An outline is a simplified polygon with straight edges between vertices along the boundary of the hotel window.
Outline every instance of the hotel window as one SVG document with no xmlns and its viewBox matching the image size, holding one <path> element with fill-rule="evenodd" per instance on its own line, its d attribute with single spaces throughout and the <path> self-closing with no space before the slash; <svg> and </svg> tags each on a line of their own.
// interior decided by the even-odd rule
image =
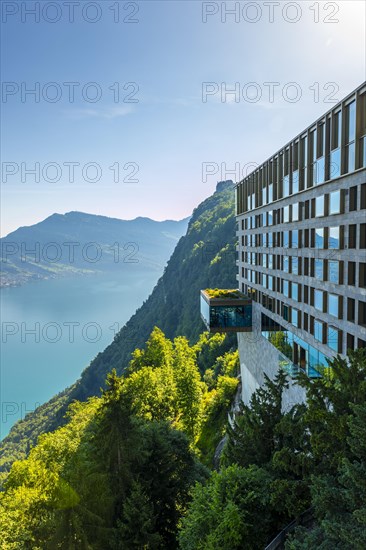
<svg viewBox="0 0 366 550">
<path fill-rule="evenodd" d="M 327 332 L 327 343 L 328 347 L 336 352 L 341 352 L 340 346 L 341 342 L 341 333 L 337 328 L 330 326 L 329 325 Z"/>
<path fill-rule="evenodd" d="M 351 224 L 353 225 L 349 225 L 348 232 L 348 248 L 352 249 L 356 248 L 357 229 L 357 225 L 355 224 Z"/>
<path fill-rule="evenodd" d="M 348 262 L 348 285 L 353 286 L 355 286 L 356 274 L 356 263 L 354 262 Z"/>
<path fill-rule="evenodd" d="M 324 247 L 324 228 L 318 228 L 320 229 L 315 229 L 315 248 L 323 249 Z"/>
<path fill-rule="evenodd" d="M 359 267 L 359 287 L 362 288 L 366 288 L 366 263 L 362 262 L 360 262 Z"/>
<path fill-rule="evenodd" d="M 315 198 L 315 217 L 324 216 L 324 195 L 322 195 Z"/>
<path fill-rule="evenodd" d="M 314 293 L 314 307 L 320 311 L 323 311 L 323 291 L 319 290 L 315 290 Z"/>
<path fill-rule="evenodd" d="M 354 322 L 355 320 L 355 299 L 349 298 L 347 300 L 347 320 L 351 322 Z"/>
<path fill-rule="evenodd" d="M 314 290 L 314 307 L 320 311 L 323 311 L 323 291 L 321 290 Z"/>
<path fill-rule="evenodd" d="M 314 321 L 314 338 L 318 341 L 322 343 L 323 341 L 323 324 L 321 321 L 315 320 Z"/>
<path fill-rule="evenodd" d="M 329 198 L 329 215 L 335 214 L 339 214 L 341 211 L 341 191 L 339 190 L 334 192 L 330 193 Z"/>
<path fill-rule="evenodd" d="M 352 172 L 355 168 L 355 137 L 356 115 L 356 105 L 355 100 L 346 107 L 346 152 L 347 172 Z"/>
<path fill-rule="evenodd" d="M 292 205 L 292 221 L 298 221 L 299 219 L 299 203 L 296 203 Z"/>
<path fill-rule="evenodd" d="M 359 325 L 366 327 L 366 302 L 360 301 L 358 303 L 358 321 Z"/>
<path fill-rule="evenodd" d="M 299 327 L 300 312 L 297 309 L 293 308 L 292 307 L 291 314 L 291 322 L 295 327 Z"/>
<path fill-rule="evenodd" d="M 339 249 L 340 247 L 340 228 L 338 227 L 329 227 L 328 229 L 329 233 L 328 246 L 329 249 Z"/>
<path fill-rule="evenodd" d="M 355 344 L 355 339 L 354 335 L 348 333 L 347 336 L 347 350 L 354 350 Z"/>
<path fill-rule="evenodd" d="M 307 136 L 306 136 L 301 139 L 300 160 L 301 189 L 305 189 L 307 186 L 307 165 L 308 161 L 307 158 L 308 154 L 307 141 Z"/>
<path fill-rule="evenodd" d="M 293 300 L 299 301 L 299 287 L 298 283 L 292 283 L 291 288 L 291 296 Z"/>
<path fill-rule="evenodd" d="M 273 290 L 273 278 L 272 276 L 268 276 L 268 287 L 266 287 L 270 290 Z"/>
<path fill-rule="evenodd" d="M 341 111 L 333 114 L 332 120 L 331 131 L 331 144 L 330 167 L 330 179 L 332 179 L 340 176 L 341 172 L 341 156 L 340 152 L 341 142 Z"/>
<path fill-rule="evenodd" d="M 358 187 L 356 186 L 354 186 L 350 188 L 349 205 L 349 210 L 352 211 L 356 211 L 357 209 L 357 203 Z"/>
<path fill-rule="evenodd" d="M 299 172 L 298 170 L 294 170 L 292 174 L 292 192 L 293 194 L 298 193 L 299 189 Z"/>
<path fill-rule="evenodd" d="M 268 189 L 268 203 L 271 203 L 273 200 L 273 184 L 269 184 Z"/>
<path fill-rule="evenodd" d="M 319 259 L 315 259 L 314 274 L 313 276 L 319 280 L 323 280 L 324 276 L 324 261 Z"/>
<path fill-rule="evenodd" d="M 318 184 L 325 182 L 325 158 L 324 154 L 325 150 L 325 124 L 319 124 L 317 130 L 317 149 L 316 172 L 316 179 L 313 181 Z"/>
<path fill-rule="evenodd" d="M 267 187 L 263 187 L 262 190 L 262 205 L 266 205 L 267 203 Z"/>
<path fill-rule="evenodd" d="M 284 219 L 283 217 L 283 222 L 286 223 L 290 221 L 289 212 L 290 207 L 289 206 L 285 206 L 283 211 Z"/>
<path fill-rule="evenodd" d="M 360 125 L 360 141 L 359 143 L 360 147 L 360 151 L 359 167 L 366 167 L 366 93 L 364 93 L 359 97 L 360 117 L 359 115 Z"/>
<path fill-rule="evenodd" d="M 361 202 L 360 209 L 366 209 L 366 183 L 361 185 Z"/>
<path fill-rule="evenodd" d="M 332 294 L 328 294 L 328 313 L 338 318 L 339 314 L 339 296 L 337 295 Z"/>
<path fill-rule="evenodd" d="M 363 224 L 360 224 L 360 247 L 361 249 L 365 249 L 366 247 L 366 225 L 365 223 L 361 223 Z"/>
<path fill-rule="evenodd" d="M 336 284 L 339 284 L 339 265 L 340 265 L 338 261 L 328 261 L 328 281 Z"/>
</svg>

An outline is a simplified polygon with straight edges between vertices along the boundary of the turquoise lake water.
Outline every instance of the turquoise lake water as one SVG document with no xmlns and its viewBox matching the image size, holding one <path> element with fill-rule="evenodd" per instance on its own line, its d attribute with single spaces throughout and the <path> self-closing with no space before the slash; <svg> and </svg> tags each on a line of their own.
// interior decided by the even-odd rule
<svg viewBox="0 0 366 550">
<path fill-rule="evenodd" d="M 96 275 L 50 280 L 27 284 L 21 287 L 1 289 L 1 353 L 0 386 L 1 411 L 0 438 L 4 437 L 17 420 L 74 382 L 91 360 L 113 340 L 114 335 L 126 322 L 149 295 L 161 274 L 159 271 L 132 267 L 123 273 L 103 275 Z"/>
</svg>

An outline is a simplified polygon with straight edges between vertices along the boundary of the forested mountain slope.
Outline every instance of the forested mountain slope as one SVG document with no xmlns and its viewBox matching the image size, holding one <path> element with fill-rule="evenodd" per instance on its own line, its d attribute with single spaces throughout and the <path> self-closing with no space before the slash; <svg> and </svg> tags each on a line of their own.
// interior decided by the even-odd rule
<svg viewBox="0 0 366 550">
<path fill-rule="evenodd" d="M 68 406 L 74 400 L 86 400 L 89 396 L 100 395 L 100 390 L 105 384 L 106 375 L 114 368 L 120 375 L 128 365 L 133 350 L 144 345 L 154 326 L 158 326 L 168 337 L 185 336 L 193 343 L 197 340 L 204 327 L 200 318 L 199 305 L 199 289 L 209 287 L 236 287 L 234 194 L 232 185 L 228 184 L 200 204 L 194 211 L 185 236 L 180 239 L 172 255 L 162 276 L 148 299 L 115 337 L 113 342 L 93 360 L 76 383 L 28 415 L 14 426 L 8 436 L 3 440 L 0 450 L 0 470 L 7 470 L 12 461 L 25 455 L 41 433 L 53 430 L 64 423 L 64 416 Z"/>
</svg>

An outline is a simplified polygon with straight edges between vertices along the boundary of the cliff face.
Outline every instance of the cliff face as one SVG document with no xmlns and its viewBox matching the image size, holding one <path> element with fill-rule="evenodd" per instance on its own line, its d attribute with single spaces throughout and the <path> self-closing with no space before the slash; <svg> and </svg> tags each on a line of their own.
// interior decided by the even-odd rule
<svg viewBox="0 0 366 550">
<path fill-rule="evenodd" d="M 223 182 L 218 185 L 218 191 L 199 205 L 194 211 L 185 236 L 180 239 L 161 277 L 149 298 L 114 338 L 113 342 L 92 361 L 75 384 L 40 407 L 14 426 L 9 434 L 3 441 L 0 450 L 0 470 L 6 470 L 14 459 L 23 457 L 39 435 L 45 431 L 52 431 L 64 422 L 64 416 L 68 406 L 74 400 L 85 400 L 91 396 L 100 394 L 100 389 L 104 386 L 107 373 L 115 368 L 120 375 L 128 365 L 133 350 L 144 345 L 154 326 L 160 327 L 169 339 L 179 335 L 185 336 L 193 343 L 204 329 L 199 310 L 199 289 L 210 287 L 232 288 L 236 286 L 234 194 L 231 183 Z"/>
</svg>

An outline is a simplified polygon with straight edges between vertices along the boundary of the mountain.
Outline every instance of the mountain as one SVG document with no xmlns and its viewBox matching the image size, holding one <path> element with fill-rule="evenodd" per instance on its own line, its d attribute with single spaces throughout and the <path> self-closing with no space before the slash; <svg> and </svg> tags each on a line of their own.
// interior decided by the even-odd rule
<svg viewBox="0 0 366 550">
<path fill-rule="evenodd" d="M 121 270 L 127 264 L 139 264 L 144 267 L 155 269 L 165 265 L 180 237 L 186 233 L 189 218 L 178 221 L 169 220 L 160 222 L 141 217 L 131 220 L 123 220 L 77 212 L 70 212 L 64 215 L 54 214 L 36 225 L 20 228 L 0 240 L 2 272 L 0 282 L 0 286 L 16 286 L 30 281 L 55 277 Z"/>
<path fill-rule="evenodd" d="M 76 383 L 28 415 L 14 426 L 8 436 L 4 439 L 0 448 L 0 469 L 7 470 L 14 459 L 23 457 L 37 439 L 38 435 L 46 431 L 51 431 L 65 422 L 64 416 L 70 403 L 75 400 L 83 401 L 94 395 L 100 395 L 100 390 L 105 384 L 106 374 L 115 368 L 120 375 L 128 365 L 133 350 L 143 346 L 155 326 L 159 326 L 169 339 L 179 335 L 186 336 L 193 344 L 204 329 L 199 310 L 199 290 L 208 287 L 223 287 L 232 288 L 236 286 L 236 246 L 233 183 L 229 182 L 200 204 L 193 212 L 186 235 L 180 239 L 161 277 L 147 301 L 141 306 L 115 337 L 112 343 L 90 363 Z"/>
</svg>

